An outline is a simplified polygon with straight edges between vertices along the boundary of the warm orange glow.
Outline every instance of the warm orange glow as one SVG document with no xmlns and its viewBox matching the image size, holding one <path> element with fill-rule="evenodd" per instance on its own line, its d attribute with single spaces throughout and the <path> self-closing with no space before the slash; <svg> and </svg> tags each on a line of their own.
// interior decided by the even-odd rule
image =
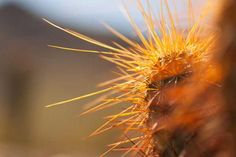
<svg viewBox="0 0 236 157">
<path fill-rule="evenodd" d="M 164 116 L 163 120 L 158 121 L 155 123 L 150 122 L 150 105 L 154 102 L 158 105 L 157 97 L 159 100 L 163 94 L 163 86 L 169 86 L 172 78 L 177 79 L 172 83 L 177 87 L 169 92 L 169 97 L 173 98 L 178 96 L 181 91 L 177 86 L 178 76 L 189 77 L 203 65 L 208 65 L 207 68 L 211 69 L 210 59 L 212 54 L 213 44 L 216 38 L 215 32 L 204 29 L 206 28 L 202 26 L 206 12 L 202 11 L 202 14 L 198 18 L 194 17 L 191 0 L 187 3 L 189 20 L 188 28 L 182 29 L 176 25 L 178 18 L 177 14 L 174 16 L 169 7 L 167 0 L 161 0 L 162 4 L 158 19 L 147 1 L 149 7 L 146 11 L 139 0 L 138 6 L 143 16 L 147 29 L 147 38 L 141 31 L 135 22 L 127 11 L 130 22 L 141 43 L 129 39 L 109 26 L 105 25 L 110 31 L 129 45 L 129 47 L 124 47 L 117 43 L 112 46 L 99 42 L 84 35 L 65 28 L 60 27 L 46 20 L 45 21 L 57 28 L 62 30 L 80 39 L 101 47 L 107 49 L 107 52 L 91 50 L 84 50 L 55 46 L 50 46 L 52 47 L 71 51 L 101 54 L 102 58 L 117 65 L 120 76 L 114 80 L 110 80 L 100 85 L 108 87 L 97 92 L 71 99 L 48 105 L 50 107 L 78 100 L 99 94 L 103 94 L 109 97 L 105 100 L 100 101 L 98 105 L 85 111 L 82 115 L 110 107 L 127 101 L 130 105 L 121 112 L 115 115 L 106 116 L 107 122 L 92 133 L 90 136 L 99 134 L 111 129 L 116 128 L 122 129 L 127 136 L 125 140 L 109 145 L 110 149 L 101 156 L 103 156 L 113 150 L 120 150 L 125 151 L 125 155 L 131 152 L 136 153 L 140 153 L 146 156 L 152 154 L 154 142 L 153 137 L 153 131 L 160 130 L 167 127 L 169 120 Z M 180 117 L 181 114 L 175 114 L 175 121 L 170 123 L 179 123 L 184 120 L 187 124 L 193 121 L 198 117 L 193 115 L 184 117 Z M 120 145 L 132 144 L 129 148 L 118 148 Z M 168 18 L 164 17 L 163 9 L 166 9 Z M 190 91 L 189 85 L 187 86 L 185 91 Z"/>
</svg>

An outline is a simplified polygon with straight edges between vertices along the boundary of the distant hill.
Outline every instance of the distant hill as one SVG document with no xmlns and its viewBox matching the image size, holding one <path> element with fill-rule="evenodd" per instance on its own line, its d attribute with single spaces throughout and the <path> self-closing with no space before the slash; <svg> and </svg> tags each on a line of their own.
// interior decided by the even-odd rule
<svg viewBox="0 0 236 157">
<path fill-rule="evenodd" d="M 97 90 L 96 85 L 100 82 L 104 81 L 112 77 L 111 72 L 114 66 L 104 61 L 94 54 L 82 54 L 51 48 L 46 45 L 50 44 L 85 49 L 97 49 L 99 48 L 75 38 L 51 26 L 38 17 L 15 5 L 10 4 L 0 8 L 0 120 L 1 133 L 10 131 L 6 128 L 13 127 L 13 134 L 21 139 L 28 138 L 34 144 L 45 147 L 49 149 L 53 146 L 57 150 L 76 148 L 76 150 L 91 154 L 92 152 L 87 150 L 93 148 L 97 157 L 103 147 L 106 141 L 81 141 L 81 138 L 87 136 L 89 131 L 93 131 L 100 122 L 99 117 L 95 114 L 89 117 L 89 122 L 84 120 L 74 118 L 81 110 L 82 105 L 90 99 L 80 102 L 75 102 L 61 108 L 46 110 L 44 105 L 57 101 L 77 96 Z M 101 36 L 90 34 L 89 35 L 101 41 L 110 43 L 114 38 L 105 34 Z M 7 127 L 3 124 L 12 125 Z M 6 116 L 4 122 L 4 114 Z"/>
</svg>

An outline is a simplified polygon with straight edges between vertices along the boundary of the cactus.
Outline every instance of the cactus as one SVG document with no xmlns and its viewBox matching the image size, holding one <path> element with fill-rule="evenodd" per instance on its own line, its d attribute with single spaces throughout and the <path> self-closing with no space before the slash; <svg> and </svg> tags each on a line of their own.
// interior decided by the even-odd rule
<svg viewBox="0 0 236 157">
<path fill-rule="evenodd" d="M 92 133 L 90 137 L 99 134 L 114 128 L 122 129 L 125 139 L 109 145 L 109 150 L 100 156 L 104 156 L 112 150 L 124 150 L 124 156 L 130 153 L 132 156 L 159 157 L 182 157 L 189 156 L 193 157 L 228 156 L 225 140 L 230 138 L 227 135 L 227 130 L 221 126 L 226 126 L 225 121 L 227 118 L 225 98 L 222 89 L 227 86 L 230 81 L 233 85 L 235 82 L 234 75 L 223 75 L 223 68 L 220 59 L 216 59 L 219 54 L 218 49 L 219 47 L 218 42 L 219 34 L 212 23 L 207 26 L 204 17 L 208 17 L 210 8 L 208 7 L 201 12 L 199 18 L 194 16 L 191 0 L 188 1 L 188 28 L 178 28 L 178 15 L 172 13 L 167 0 L 160 0 L 161 4 L 161 8 L 159 14 L 160 20 L 157 19 L 149 2 L 147 0 L 147 10 L 139 0 L 138 6 L 145 22 L 147 30 L 147 35 L 143 34 L 128 12 L 127 13 L 131 24 L 140 41 L 139 42 L 129 39 L 108 25 L 105 26 L 114 34 L 127 43 L 130 47 L 125 47 L 117 43 L 110 45 L 105 44 L 72 30 L 60 27 L 46 20 L 50 24 L 78 38 L 106 49 L 108 51 L 84 50 L 51 45 L 51 47 L 74 51 L 100 54 L 102 58 L 117 65 L 119 74 L 118 78 L 106 82 L 101 84 L 108 87 L 100 91 L 86 95 L 52 104 L 46 107 L 50 107 L 78 100 L 99 94 L 103 94 L 108 98 L 99 102 L 100 104 L 82 113 L 82 115 L 110 107 L 127 101 L 130 105 L 120 113 L 106 117 L 108 121 Z M 230 96 L 233 92 L 226 89 L 229 93 L 227 97 L 230 104 L 234 102 Z M 230 80 L 221 87 L 223 76 L 225 76 Z M 234 111 L 233 104 L 230 107 L 229 111 Z M 235 134 L 235 128 L 231 127 L 233 135 Z M 234 121 L 233 112 L 230 120 Z M 228 68 L 230 72 L 226 74 L 230 74 L 233 69 Z M 233 87 L 229 89 L 236 90 Z"/>
</svg>

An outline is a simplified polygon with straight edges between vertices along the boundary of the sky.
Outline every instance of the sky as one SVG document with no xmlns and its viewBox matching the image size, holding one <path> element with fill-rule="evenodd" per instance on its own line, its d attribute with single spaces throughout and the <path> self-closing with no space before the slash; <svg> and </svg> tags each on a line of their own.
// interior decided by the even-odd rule
<svg viewBox="0 0 236 157">
<path fill-rule="evenodd" d="M 93 31 L 105 31 L 104 26 L 100 23 L 106 23 L 117 29 L 118 31 L 126 33 L 130 32 L 131 30 L 129 23 L 126 18 L 122 10 L 125 3 L 133 16 L 135 20 L 142 28 L 142 18 L 140 14 L 137 9 L 137 7 L 134 2 L 136 0 L 0 0 L 0 5 L 9 2 L 13 2 L 20 5 L 38 15 L 39 17 L 49 19 L 49 20 L 61 23 L 66 23 L 67 25 L 71 25 L 76 27 L 80 27 L 86 29 L 90 29 Z M 183 10 L 183 4 L 178 1 L 180 3 L 176 3 L 178 10 Z M 160 5 L 157 0 L 152 4 L 156 9 Z M 173 9 L 172 5 L 169 6 Z"/>
<path fill-rule="evenodd" d="M 39 17 L 49 19 L 50 21 L 54 21 L 58 23 L 65 23 L 68 25 L 77 26 L 81 28 L 89 29 L 90 27 L 95 32 L 98 28 L 100 32 L 105 30 L 104 26 L 102 26 L 102 22 L 107 23 L 115 27 L 122 32 L 126 32 L 129 25 L 120 8 L 121 8 L 122 4 L 121 0 L 0 0 L 0 4 L 5 4 L 8 2 L 13 2 L 20 5 L 25 8 L 37 14 Z"/>
</svg>

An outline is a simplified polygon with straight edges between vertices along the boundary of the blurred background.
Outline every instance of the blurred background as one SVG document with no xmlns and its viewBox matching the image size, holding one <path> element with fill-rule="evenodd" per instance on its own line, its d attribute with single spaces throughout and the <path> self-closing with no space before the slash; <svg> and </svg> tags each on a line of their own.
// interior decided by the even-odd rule
<svg viewBox="0 0 236 157">
<path fill-rule="evenodd" d="M 111 110 L 98 112 L 82 117 L 77 117 L 83 110 L 83 105 L 95 99 L 93 98 L 79 101 L 52 108 L 45 108 L 44 106 L 58 101 L 71 98 L 98 90 L 97 84 L 115 77 L 113 73 L 114 67 L 113 65 L 104 61 L 94 54 L 81 54 L 50 48 L 46 45 L 51 44 L 62 46 L 85 49 L 94 49 L 98 50 L 99 48 L 75 38 L 51 26 L 41 19 L 45 18 L 56 23 L 61 26 L 69 27 L 79 32 L 87 35 L 105 43 L 111 43 L 111 41 L 120 41 L 112 35 L 102 26 L 101 22 L 107 23 L 131 38 L 135 39 L 136 37 L 131 31 L 129 24 L 121 10 L 122 0 L 9 0 L 0 0 L 0 157 L 75 157 L 73 156 L 90 157 L 97 156 L 106 150 L 106 145 L 113 142 L 117 139 L 117 132 L 112 131 L 92 138 L 86 139 L 89 134 L 104 122 L 101 117 L 112 112 L 118 112 L 121 108 L 119 106 Z M 131 13 L 140 26 L 145 31 L 140 15 L 134 7 L 130 7 Z M 176 5 L 183 11 L 180 2 Z M 115 152 L 110 156 L 116 156 Z M 181 18 L 186 19 L 182 15 Z"/>
</svg>

